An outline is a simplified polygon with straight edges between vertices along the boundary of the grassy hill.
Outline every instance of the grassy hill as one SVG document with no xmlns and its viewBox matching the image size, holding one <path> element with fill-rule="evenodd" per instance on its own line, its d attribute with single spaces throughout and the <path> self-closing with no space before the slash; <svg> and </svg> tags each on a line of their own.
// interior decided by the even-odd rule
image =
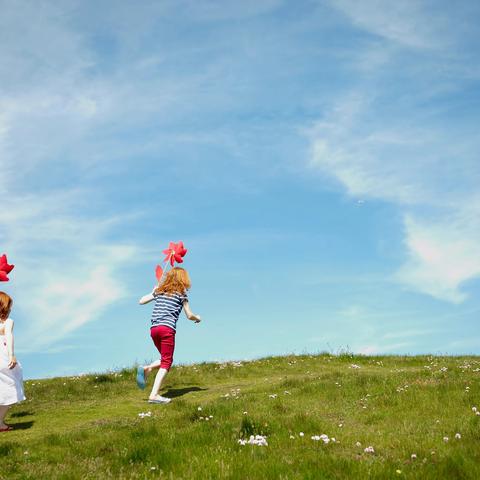
<svg viewBox="0 0 480 480">
<path fill-rule="evenodd" d="M 182 479 L 328 479 L 351 478 L 480 479 L 480 418 L 473 407 L 480 407 L 480 359 L 476 357 L 371 357 L 323 354 L 266 358 L 250 362 L 180 366 L 172 369 L 164 392 L 174 400 L 168 405 L 151 405 L 146 402 L 147 393 L 136 389 L 133 369 L 114 373 L 30 381 L 26 382 L 27 401 L 13 408 L 6 419 L 16 430 L 0 434 L 0 479 L 67 479 L 149 478 Z M 238 444 L 239 439 L 249 439 L 251 434 L 265 436 L 268 446 Z"/>
</svg>

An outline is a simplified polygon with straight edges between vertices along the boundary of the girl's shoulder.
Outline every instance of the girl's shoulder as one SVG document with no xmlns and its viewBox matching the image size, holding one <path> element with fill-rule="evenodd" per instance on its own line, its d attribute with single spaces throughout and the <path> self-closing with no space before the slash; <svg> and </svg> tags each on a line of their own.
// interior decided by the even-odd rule
<svg viewBox="0 0 480 480">
<path fill-rule="evenodd" d="M 175 292 L 169 293 L 163 292 L 161 293 L 156 295 L 155 297 L 157 300 L 166 299 L 168 300 L 182 303 L 188 299 L 186 292 L 185 293 L 179 292 Z"/>
<path fill-rule="evenodd" d="M 163 292 L 155 293 L 155 298 L 157 298 L 161 296 L 166 297 L 173 297 L 182 298 L 187 297 L 187 292 L 182 292 L 176 291 L 178 292 Z"/>
</svg>

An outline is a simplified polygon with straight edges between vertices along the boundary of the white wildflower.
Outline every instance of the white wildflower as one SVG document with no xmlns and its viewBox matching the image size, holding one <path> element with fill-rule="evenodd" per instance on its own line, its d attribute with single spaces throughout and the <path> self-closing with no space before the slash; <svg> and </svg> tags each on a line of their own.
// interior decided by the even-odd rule
<svg viewBox="0 0 480 480">
<path fill-rule="evenodd" d="M 445 436 L 444 435 L 443 440 L 444 442 L 448 442 L 449 441 L 449 437 Z"/>
<path fill-rule="evenodd" d="M 352 365 L 348 368 L 357 369 L 361 368 L 359 365 L 355 364 L 350 364 Z"/>
<path fill-rule="evenodd" d="M 250 440 L 240 439 L 239 438 L 238 443 L 243 446 L 247 444 L 255 445 L 260 446 L 268 446 L 267 438 L 266 436 L 258 435 L 251 435 L 249 439 Z"/>
<path fill-rule="evenodd" d="M 299 435 L 300 437 L 304 437 L 304 432 L 300 432 Z"/>
<path fill-rule="evenodd" d="M 417 459 L 417 455 L 414 453 L 412 454 L 411 455 L 411 459 L 413 460 Z"/>
<path fill-rule="evenodd" d="M 460 433 L 456 433 L 455 435 L 455 439 L 461 439 L 461 434 Z"/>
<path fill-rule="evenodd" d="M 365 448 L 364 451 L 366 453 L 375 453 L 373 446 L 369 446 Z"/>
<path fill-rule="evenodd" d="M 358 447 L 361 447 L 362 446 L 360 442 L 358 440 L 355 445 Z"/>
</svg>

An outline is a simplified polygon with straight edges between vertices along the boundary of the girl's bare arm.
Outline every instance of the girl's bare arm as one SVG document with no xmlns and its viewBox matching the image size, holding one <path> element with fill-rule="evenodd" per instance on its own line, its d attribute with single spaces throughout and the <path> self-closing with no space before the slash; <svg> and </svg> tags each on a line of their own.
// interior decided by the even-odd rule
<svg viewBox="0 0 480 480">
<path fill-rule="evenodd" d="M 157 288 L 157 286 L 155 286 L 151 293 L 147 294 L 140 298 L 139 303 L 141 305 L 147 304 L 148 303 L 154 300 L 154 293 Z"/>
<path fill-rule="evenodd" d="M 7 345 L 7 349 L 9 357 L 9 361 L 8 368 L 12 369 L 16 366 L 17 362 L 14 353 L 14 342 L 13 331 L 14 323 L 12 319 L 8 319 L 5 323 L 5 333 Z"/>
<path fill-rule="evenodd" d="M 186 315 L 188 319 L 194 321 L 195 323 L 199 323 L 201 321 L 201 317 L 200 316 L 193 313 L 190 308 L 189 305 L 188 301 L 185 301 L 183 304 L 184 310 Z"/>
</svg>

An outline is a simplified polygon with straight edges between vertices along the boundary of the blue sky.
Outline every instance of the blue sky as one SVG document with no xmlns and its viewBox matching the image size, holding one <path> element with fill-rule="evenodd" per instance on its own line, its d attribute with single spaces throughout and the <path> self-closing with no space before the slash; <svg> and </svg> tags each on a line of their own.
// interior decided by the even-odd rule
<svg viewBox="0 0 480 480">
<path fill-rule="evenodd" d="M 16 2 L 0 1 L 0 192 L 1 196 L 0 247 L 16 265 L 11 283 L 2 285 L 15 299 L 16 349 L 27 378 L 69 374 L 128 366 L 157 356 L 149 337 L 150 306 L 139 307 L 137 299 L 153 287 L 155 266 L 169 241 L 183 240 L 189 250 L 185 265 L 192 277 L 191 306 L 205 321 L 198 326 L 182 318 L 178 327 L 175 362 L 255 358 L 269 354 L 349 350 L 361 353 L 480 353 L 480 334 L 477 327 L 480 310 L 480 138 L 478 134 L 480 93 L 479 2 L 336 0 L 287 2 L 280 0 L 249 1 L 174 0 L 153 2 L 74 1 Z"/>
</svg>

